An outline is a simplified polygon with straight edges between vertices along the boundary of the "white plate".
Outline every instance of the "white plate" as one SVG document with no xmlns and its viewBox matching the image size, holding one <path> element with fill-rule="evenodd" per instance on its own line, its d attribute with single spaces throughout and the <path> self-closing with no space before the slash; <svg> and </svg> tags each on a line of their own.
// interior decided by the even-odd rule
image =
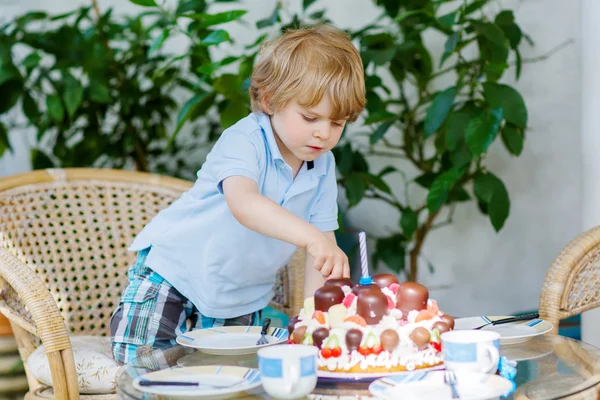
<svg viewBox="0 0 600 400">
<path fill-rule="evenodd" d="M 208 397 L 212 399 L 233 397 L 237 393 L 250 390 L 260 385 L 260 375 L 259 370 L 236 366 L 196 366 L 170 369 L 152 372 L 141 376 L 134 379 L 133 384 L 134 388 L 143 392 L 171 398 L 181 398 L 194 397 L 199 398 Z M 140 380 L 196 382 L 205 383 L 207 385 L 193 386 L 140 386 Z"/>
<path fill-rule="evenodd" d="M 207 354 L 226 355 L 236 355 L 256 353 L 260 348 L 268 346 L 287 342 L 288 338 L 288 333 L 287 329 L 275 327 L 269 328 L 266 338 L 268 343 L 264 345 L 255 345 L 260 338 L 261 326 L 224 326 L 222 327 L 201 329 L 188 332 L 177 337 L 176 342 L 184 346 L 196 348 Z"/>
<path fill-rule="evenodd" d="M 452 399 L 451 388 L 444 383 L 444 371 L 432 371 L 406 375 L 392 376 L 379 379 L 371 383 L 369 387 L 370 393 L 377 397 L 392 399 L 412 400 L 423 399 L 437 399 L 441 400 Z M 497 375 L 484 374 L 471 372 L 456 372 L 457 383 L 455 387 L 462 400 L 479 400 L 496 398 L 508 394 L 514 390 L 514 383 L 507 379 Z"/>
<path fill-rule="evenodd" d="M 321 370 L 317 370 L 317 375 L 320 380 L 329 381 L 372 381 L 382 377 L 387 377 L 391 376 L 413 374 L 428 371 L 438 370 L 444 368 L 443 364 L 437 366 L 411 371 L 380 372 L 372 373 L 354 373 L 334 372 Z"/>
<path fill-rule="evenodd" d="M 536 336 L 545 334 L 550 331 L 553 327 L 552 323 L 541 319 L 526 321 L 522 321 L 494 326 L 495 325 L 489 325 L 481 329 L 498 332 L 501 336 L 500 343 L 503 345 L 519 343 L 525 342 Z M 512 317 L 510 316 L 479 316 L 477 317 L 459 318 L 455 320 L 455 330 L 470 330 L 490 322 L 497 320 Z"/>
</svg>

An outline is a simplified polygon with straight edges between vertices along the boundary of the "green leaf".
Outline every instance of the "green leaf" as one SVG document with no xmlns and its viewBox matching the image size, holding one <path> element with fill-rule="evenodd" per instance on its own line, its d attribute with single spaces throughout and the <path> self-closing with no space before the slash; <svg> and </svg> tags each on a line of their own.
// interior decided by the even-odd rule
<svg viewBox="0 0 600 400">
<path fill-rule="evenodd" d="M 153 7 L 157 6 L 155 0 L 128 0 L 131 2 L 137 5 L 138 5 L 146 7 Z"/>
<path fill-rule="evenodd" d="M 6 82 L 0 86 L 0 115 L 6 112 L 12 108 L 18 101 L 20 97 L 23 92 L 23 81 L 14 79 Z"/>
<path fill-rule="evenodd" d="M 400 221 L 400 225 L 402 228 L 404 234 L 407 238 L 411 238 L 413 234 L 416 230 L 418 226 L 418 218 L 416 213 L 410 208 L 406 208 L 402 213 Z"/>
<path fill-rule="evenodd" d="M 501 108 L 495 108 L 491 110 L 486 110 L 482 113 L 476 116 L 470 120 L 465 133 L 466 142 L 473 156 L 478 156 L 486 151 L 494 140 L 497 134 L 503 115 Z"/>
<path fill-rule="evenodd" d="M 501 46 L 505 46 L 507 40 L 505 35 L 501 28 L 497 25 L 493 23 L 489 22 L 478 22 L 474 23 L 476 31 L 490 41 L 496 44 Z"/>
<path fill-rule="evenodd" d="M 309 17 L 310 19 L 317 20 L 321 19 L 326 14 L 326 10 L 321 10 L 310 14 Z"/>
<path fill-rule="evenodd" d="M 378 126 L 376 130 L 370 135 L 370 143 L 373 144 L 377 143 L 385 134 L 393 124 L 395 122 L 393 121 L 386 121 L 388 122 L 384 122 Z"/>
<path fill-rule="evenodd" d="M 194 19 L 200 21 L 198 28 L 203 28 L 217 25 L 234 21 L 240 18 L 247 13 L 247 10 L 233 10 L 229 11 L 213 14 L 206 14 L 202 13 L 190 14 L 185 14 L 181 16 L 183 17 Z"/>
<path fill-rule="evenodd" d="M 38 66 L 40 61 L 41 61 L 41 56 L 36 52 L 32 52 L 22 61 L 22 65 L 27 69 L 30 71 L 32 69 Z"/>
<path fill-rule="evenodd" d="M 441 27 L 449 30 L 452 29 L 452 28 L 455 23 L 457 15 L 457 11 L 454 11 L 444 15 L 438 18 L 437 21 L 440 25 Z"/>
<path fill-rule="evenodd" d="M 243 99 L 238 98 L 231 101 L 226 101 L 225 106 L 219 113 L 222 128 L 225 129 L 233 125 L 242 118 L 248 115 L 249 110 Z"/>
<path fill-rule="evenodd" d="M 509 214 L 510 206 L 510 202 L 507 190 L 501 180 L 491 173 L 478 173 L 474 179 L 474 192 L 479 202 L 485 205 L 484 209 L 486 210 L 496 231 L 499 231 L 503 226 L 505 221 Z"/>
<path fill-rule="evenodd" d="M 22 99 L 22 108 L 25 115 L 32 124 L 36 124 L 40 115 L 38 107 L 35 101 L 28 92 L 24 92 Z"/>
<path fill-rule="evenodd" d="M 93 80 L 89 84 L 90 98 L 95 102 L 105 104 L 112 102 L 112 97 L 110 96 L 110 92 L 108 87 L 97 81 Z"/>
<path fill-rule="evenodd" d="M 380 171 L 378 175 L 379 177 L 383 177 L 388 174 L 398 171 L 397 168 L 396 168 L 392 166 L 387 166 L 382 170 Z"/>
<path fill-rule="evenodd" d="M 434 134 L 442 125 L 452 106 L 457 92 L 456 87 L 450 87 L 437 93 L 427 111 L 425 119 L 425 137 L 427 138 Z"/>
<path fill-rule="evenodd" d="M 520 155 L 523 149 L 524 141 L 524 137 L 522 129 L 515 126 L 507 123 L 503 128 L 501 132 L 501 137 L 504 144 L 508 151 L 512 154 L 516 156 Z"/>
<path fill-rule="evenodd" d="M 0 62 L 0 86 L 9 81 L 13 81 L 14 80 L 19 81 L 22 79 L 20 74 L 18 70 L 15 66 L 11 64 L 7 64 L 3 65 Z"/>
<path fill-rule="evenodd" d="M 460 187 L 456 187 L 451 190 L 451 191 L 448 197 L 448 201 L 449 203 L 469 201 L 471 198 L 467 191 L 464 188 Z"/>
<path fill-rule="evenodd" d="M 377 189 L 385 193 L 391 194 L 391 190 L 389 186 L 387 184 L 380 176 L 369 174 L 365 174 L 365 177 L 369 184 L 376 188 Z"/>
<path fill-rule="evenodd" d="M 467 146 L 466 142 L 462 142 L 461 146 L 460 146 L 454 151 L 450 154 L 450 158 L 452 165 L 456 168 L 462 168 L 470 164 L 473 158 L 472 154 Z"/>
<path fill-rule="evenodd" d="M 344 183 L 347 198 L 349 203 L 349 207 L 355 206 L 361 201 L 365 194 L 366 188 L 364 177 L 361 174 L 353 172 L 346 176 Z"/>
<path fill-rule="evenodd" d="M 170 140 L 170 145 L 174 142 L 180 130 L 183 126 L 190 118 L 195 107 L 197 105 L 203 100 L 207 93 L 201 93 L 195 95 L 188 100 L 181 109 L 178 115 L 176 128 Z"/>
<path fill-rule="evenodd" d="M 460 170 L 452 168 L 436 178 L 432 184 L 427 197 L 427 204 L 428 210 L 432 212 L 438 210 L 446 201 L 451 190 L 461 177 L 463 172 Z"/>
<path fill-rule="evenodd" d="M 202 39 L 201 43 L 208 46 L 212 45 L 216 45 L 227 41 L 231 41 L 229 34 L 227 31 L 220 29 L 212 32 L 203 39 Z"/>
<path fill-rule="evenodd" d="M 435 180 L 437 178 L 438 174 L 430 172 L 427 172 L 423 174 L 414 179 L 414 181 L 422 187 L 428 189 L 429 189 Z"/>
<path fill-rule="evenodd" d="M 352 169 L 353 159 L 353 152 L 350 143 L 347 143 L 344 145 L 333 149 L 333 153 L 336 160 L 336 165 L 339 172 L 343 175 L 348 175 Z"/>
<path fill-rule="evenodd" d="M 242 94 L 242 83 L 239 76 L 232 74 L 223 74 L 216 79 L 213 83 L 213 89 L 218 93 L 222 94 L 228 98 L 239 98 Z"/>
<path fill-rule="evenodd" d="M 63 106 L 59 97 L 55 95 L 50 95 L 46 97 L 46 103 L 48 114 L 52 120 L 58 123 L 62 122 L 64 118 L 64 110 Z"/>
<path fill-rule="evenodd" d="M 312 5 L 316 0 L 303 0 L 303 6 L 302 4 L 303 11 L 304 11 Z"/>
<path fill-rule="evenodd" d="M 515 74 L 515 78 L 518 80 L 520 78 L 522 67 L 522 58 L 519 50 L 517 49 L 515 49 L 516 63 Z"/>
<path fill-rule="evenodd" d="M 450 151 L 454 151 L 458 147 L 459 143 L 463 140 L 465 136 L 465 132 L 469 122 L 470 116 L 466 111 L 459 111 L 450 113 L 446 125 L 446 133 L 445 137 L 446 143 L 446 148 Z"/>
<path fill-rule="evenodd" d="M 72 118 L 80 105 L 82 101 L 83 97 L 83 87 L 79 81 L 70 75 L 65 78 L 65 90 L 63 94 L 63 100 L 68 114 L 70 118 Z"/>
<path fill-rule="evenodd" d="M 169 36 L 170 32 L 170 29 L 166 28 L 161 33 L 161 34 L 156 37 L 149 48 L 147 53 L 147 57 L 151 57 L 153 53 L 154 53 L 160 49 L 163 45 L 165 41 Z"/>
<path fill-rule="evenodd" d="M 204 12 L 206 8 L 206 4 L 205 0 L 179 0 L 177 9 L 176 10 L 176 15 L 181 15 L 185 13 L 190 11 L 198 13 Z"/>
<path fill-rule="evenodd" d="M 368 115 L 364 122 L 365 125 L 369 125 L 375 123 L 395 120 L 399 117 L 397 115 L 392 113 L 385 110 L 380 110 L 375 113 L 371 114 Z"/>
<path fill-rule="evenodd" d="M 460 37 L 458 32 L 453 32 L 448 38 L 445 44 L 445 50 L 441 58 L 440 63 L 440 69 L 444 63 L 447 59 L 454 51 L 456 49 L 456 45 L 458 44 Z"/>
<path fill-rule="evenodd" d="M 277 2 L 276 6 L 272 14 L 268 17 L 262 20 L 260 20 L 256 22 L 256 26 L 258 29 L 262 29 L 269 26 L 273 26 L 275 24 L 280 21 L 279 11 L 280 7 L 280 2 Z"/>
<path fill-rule="evenodd" d="M 32 168 L 35 170 L 50 168 L 52 168 L 55 166 L 52 160 L 45 153 L 38 149 L 33 148 L 30 155 L 32 163 Z"/>
<path fill-rule="evenodd" d="M 507 85 L 495 83 L 483 83 L 484 94 L 486 99 L 490 106 L 494 108 L 498 107 L 502 108 L 504 117 L 507 121 L 517 126 L 517 127 L 525 129 L 527 125 L 528 116 L 526 107 L 523 99 L 517 90 Z"/>
<path fill-rule="evenodd" d="M 1 122 L 0 123 L 0 157 L 9 149 L 11 148 L 10 145 L 8 138 L 8 131 L 5 125 Z"/>
<path fill-rule="evenodd" d="M 398 273 L 405 268 L 406 258 L 405 239 L 401 234 L 397 234 L 390 237 L 378 239 L 376 243 L 376 248 L 373 257 L 373 263 L 375 267 L 380 259 L 382 261 L 393 271 Z"/>
<path fill-rule="evenodd" d="M 521 30 L 518 25 L 514 24 L 514 16 L 512 10 L 504 10 L 497 15 L 495 19 L 495 23 L 502 29 L 506 37 L 508 38 L 511 48 L 516 49 L 519 45 L 523 35 Z"/>
</svg>

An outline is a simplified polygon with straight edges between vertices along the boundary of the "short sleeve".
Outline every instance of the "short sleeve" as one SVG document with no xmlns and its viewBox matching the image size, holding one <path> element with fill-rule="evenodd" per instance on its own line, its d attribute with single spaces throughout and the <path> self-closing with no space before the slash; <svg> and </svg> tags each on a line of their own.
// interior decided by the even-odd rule
<svg viewBox="0 0 600 400">
<path fill-rule="evenodd" d="M 337 199 L 338 195 L 335 161 L 333 156 L 330 152 L 328 155 L 326 174 L 320 178 L 321 180 L 319 194 L 315 205 L 312 209 L 309 222 L 324 232 L 333 231 L 339 229 L 338 218 L 338 206 Z"/>
<path fill-rule="evenodd" d="M 238 131 L 225 131 L 219 139 L 207 157 L 204 167 L 217 184 L 218 191 L 222 193 L 222 183 L 224 179 L 233 176 L 243 176 L 251 179 L 258 183 L 260 174 L 260 165 L 264 164 L 264 152 L 259 151 L 260 146 L 254 133 L 246 133 Z"/>
</svg>

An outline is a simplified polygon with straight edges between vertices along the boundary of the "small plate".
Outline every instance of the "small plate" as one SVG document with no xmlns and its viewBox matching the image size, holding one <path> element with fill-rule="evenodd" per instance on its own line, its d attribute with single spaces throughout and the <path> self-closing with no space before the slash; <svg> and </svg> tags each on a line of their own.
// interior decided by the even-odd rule
<svg viewBox="0 0 600 400">
<path fill-rule="evenodd" d="M 372 373 L 354 373 L 334 372 L 321 370 L 317 370 L 317 375 L 320 381 L 331 382 L 347 381 L 362 382 L 370 382 L 383 377 L 402 375 L 407 375 L 442 369 L 444 368 L 443 364 L 437 366 L 411 371 L 380 372 Z"/>
<path fill-rule="evenodd" d="M 501 336 L 500 343 L 503 345 L 513 344 L 525 342 L 536 336 L 542 335 L 550 331 L 553 327 L 552 323 L 541 319 L 526 321 L 522 321 L 494 326 L 495 325 L 489 325 L 481 329 L 498 332 Z M 512 317 L 510 316 L 478 316 L 476 317 L 459 318 L 455 320 L 455 330 L 470 330 L 490 322 L 497 320 Z"/>
<path fill-rule="evenodd" d="M 287 329 L 275 327 L 270 327 L 266 336 L 268 343 L 264 345 L 255 345 L 260 338 L 261 326 L 225 326 L 216 328 L 209 328 L 191 331 L 178 336 L 176 340 L 180 345 L 196 348 L 205 353 L 219 355 L 239 355 L 256 353 L 260 348 L 268 346 L 287 342 L 288 337 L 288 333 Z"/>
<path fill-rule="evenodd" d="M 441 400 L 452 399 L 452 394 L 450 386 L 444 383 L 444 371 L 429 371 L 406 375 L 392 376 L 379 379 L 371 383 L 369 387 L 370 393 L 379 398 L 408 400 L 427 399 L 437 399 Z M 462 400 L 479 400 L 495 398 L 511 393 L 515 387 L 514 383 L 507 379 L 497 375 L 468 372 L 456 372 L 457 383 L 455 387 Z"/>
<path fill-rule="evenodd" d="M 171 398 L 185 398 L 192 397 L 199 398 L 210 397 L 211 399 L 232 397 L 234 394 L 250 390 L 260 385 L 260 375 L 259 370 L 236 366 L 196 366 L 190 367 L 175 368 L 152 372 L 133 379 L 134 388 L 143 392 Z M 140 380 L 195 382 L 206 383 L 206 385 L 192 386 L 140 386 Z"/>
</svg>

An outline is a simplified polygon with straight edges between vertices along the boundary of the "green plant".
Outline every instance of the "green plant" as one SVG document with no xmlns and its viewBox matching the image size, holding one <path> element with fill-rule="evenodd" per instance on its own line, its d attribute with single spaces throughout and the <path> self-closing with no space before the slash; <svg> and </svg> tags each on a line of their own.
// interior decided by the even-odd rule
<svg viewBox="0 0 600 400">
<path fill-rule="evenodd" d="M 52 16 L 42 12 L 29 12 L 0 28 L 0 116 L 20 106 L 29 125 L 36 129 L 36 145 L 32 153 L 33 168 L 85 166 L 111 167 L 116 168 L 133 167 L 141 171 L 152 171 L 190 178 L 201 165 L 203 157 L 197 152 L 209 147 L 221 131 L 221 124 L 225 125 L 247 113 L 246 98 L 229 84 L 233 81 L 241 81 L 250 73 L 242 71 L 241 75 L 228 74 L 215 79 L 214 74 L 231 61 L 231 57 L 214 60 L 209 47 L 231 40 L 227 32 L 213 26 L 239 19 L 246 11 L 207 14 L 208 4 L 202 0 L 180 0 L 174 10 L 147 8 L 135 17 L 114 18 L 111 9 L 101 14 L 96 3 L 62 15 Z M 170 37 L 185 38 L 187 64 L 178 63 L 184 56 L 173 58 L 161 48 Z M 7 131 L 17 125 L 18 113 L 16 109 L 11 114 L 13 122 L 0 123 L 0 156 L 9 146 Z M 186 120 L 195 120 L 191 140 L 176 140 L 172 130 L 178 131 Z M 187 91 L 192 93 L 192 97 L 182 108 L 176 99 Z M 136 0 L 135 3 L 145 6 L 157 6 L 153 1 Z M 177 18 L 186 18 L 189 23 L 183 27 L 176 23 Z M 178 120 L 172 117 L 181 108 Z"/>
<path fill-rule="evenodd" d="M 374 258 L 397 272 L 404 271 L 408 280 L 417 280 L 418 263 L 425 240 L 432 229 L 452 222 L 453 211 L 457 204 L 475 198 L 481 212 L 488 215 L 495 231 L 501 230 L 509 213 L 510 204 L 508 192 L 500 179 L 485 167 L 485 156 L 490 146 L 499 136 L 511 155 L 517 156 L 522 152 L 527 121 L 527 110 L 521 95 L 511 86 L 497 82 L 509 68 L 509 54 L 514 54 L 516 79 L 520 75 L 522 64 L 519 48 L 524 40 L 531 41 L 515 22 L 512 10 L 504 10 L 489 18 L 484 10 L 489 0 L 436 1 L 432 0 L 376 0 L 384 12 L 378 21 L 352 33 L 358 41 L 365 66 L 368 102 L 365 124 L 373 128 L 368 135 L 368 146 L 361 146 L 356 139 L 350 138 L 336 150 L 341 185 L 345 188 L 349 206 L 354 207 L 364 198 L 378 199 L 399 212 L 398 230 L 388 236 L 377 238 Z M 376 172 L 372 172 L 366 157 L 384 156 L 404 160 L 405 171 L 389 165 Z M 446 36 L 442 54 L 433 54 L 422 37 L 430 30 Z M 404 187 L 405 199 L 400 199 L 392 191 L 386 180 L 390 179 L 396 173 Z M 447 220 L 439 224 L 440 211 L 450 208 Z M 388 87 L 382 77 L 388 75 L 395 88 Z M 452 83 L 440 87 L 441 77 Z M 412 189 L 414 185 L 419 186 L 416 195 Z M 411 177 L 406 171 L 417 171 Z"/>
</svg>

